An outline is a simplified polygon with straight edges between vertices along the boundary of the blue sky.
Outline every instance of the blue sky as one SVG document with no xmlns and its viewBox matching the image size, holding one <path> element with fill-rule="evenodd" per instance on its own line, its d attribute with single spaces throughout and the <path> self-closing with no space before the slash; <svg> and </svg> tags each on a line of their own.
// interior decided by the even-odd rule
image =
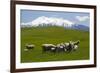
<svg viewBox="0 0 100 73">
<path fill-rule="evenodd" d="M 85 13 L 81 12 L 82 13 L 76 12 L 64 12 L 58 11 L 60 12 L 52 11 L 41 11 L 37 10 L 39 11 L 33 10 L 21 10 L 21 23 L 25 23 L 30 22 L 34 20 L 39 17 L 43 16 L 50 17 L 62 18 L 68 20 L 69 20 L 76 23 L 76 24 L 80 24 L 84 25 L 89 26 L 90 22 L 89 17 L 90 19 L 90 14 L 89 13 Z"/>
</svg>

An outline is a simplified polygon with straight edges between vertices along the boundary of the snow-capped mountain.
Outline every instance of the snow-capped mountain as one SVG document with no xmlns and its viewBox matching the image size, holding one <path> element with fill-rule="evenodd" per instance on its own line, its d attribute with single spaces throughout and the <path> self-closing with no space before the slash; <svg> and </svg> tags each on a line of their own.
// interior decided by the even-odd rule
<svg viewBox="0 0 100 73">
<path fill-rule="evenodd" d="M 30 22 L 25 23 L 21 23 L 21 27 L 32 27 L 43 26 L 41 27 L 50 26 L 61 26 L 67 29 L 68 28 L 73 29 L 82 30 L 89 31 L 89 27 L 84 25 L 79 24 L 75 24 L 74 22 L 61 18 L 50 17 L 42 16 L 40 17 L 39 17 L 34 20 Z"/>
<path fill-rule="evenodd" d="M 60 18 L 50 17 L 43 16 L 39 17 L 32 21 L 27 23 L 21 23 L 21 26 L 24 27 L 30 27 L 34 26 L 32 27 L 43 26 L 54 25 L 58 26 L 71 27 L 73 24 L 74 26 L 74 23 L 68 20 L 62 19 L 64 18 Z"/>
<path fill-rule="evenodd" d="M 21 27 L 32 27 L 32 23 L 30 22 L 26 23 L 21 23 Z"/>
</svg>

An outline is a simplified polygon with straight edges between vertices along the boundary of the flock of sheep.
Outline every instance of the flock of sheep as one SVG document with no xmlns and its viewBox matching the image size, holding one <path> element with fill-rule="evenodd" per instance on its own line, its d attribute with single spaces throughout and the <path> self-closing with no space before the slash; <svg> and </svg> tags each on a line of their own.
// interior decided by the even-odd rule
<svg viewBox="0 0 100 73">
<path fill-rule="evenodd" d="M 42 45 L 41 48 L 42 46 L 42 51 L 43 53 L 48 52 L 54 52 L 52 53 L 61 52 L 69 52 L 77 50 L 79 46 L 80 41 L 79 40 L 74 42 L 70 41 L 66 43 L 61 43 L 56 45 L 52 44 L 42 44 Z M 34 49 L 35 47 L 35 45 L 31 44 L 27 44 L 25 49 L 23 50 L 27 51 L 31 49 Z"/>
</svg>

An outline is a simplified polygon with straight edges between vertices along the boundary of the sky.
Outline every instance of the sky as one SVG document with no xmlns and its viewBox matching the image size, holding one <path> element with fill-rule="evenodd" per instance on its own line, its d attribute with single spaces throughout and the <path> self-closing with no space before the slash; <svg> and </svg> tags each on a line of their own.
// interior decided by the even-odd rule
<svg viewBox="0 0 100 73">
<path fill-rule="evenodd" d="M 81 24 L 82 25 L 89 26 L 90 22 L 90 14 L 85 12 L 86 13 L 80 12 L 66 12 L 56 11 L 58 12 L 54 11 L 47 11 L 33 10 L 21 10 L 20 14 L 21 12 L 21 18 L 20 16 L 21 23 L 24 23 L 31 22 L 39 17 L 44 16 L 49 17 L 62 18 L 70 21 L 75 23 L 76 24 Z"/>
</svg>

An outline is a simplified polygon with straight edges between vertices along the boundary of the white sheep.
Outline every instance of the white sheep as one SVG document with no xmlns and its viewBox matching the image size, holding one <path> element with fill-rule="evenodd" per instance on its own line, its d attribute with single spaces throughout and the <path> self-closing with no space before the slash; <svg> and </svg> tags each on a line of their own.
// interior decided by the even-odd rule
<svg viewBox="0 0 100 73">
<path fill-rule="evenodd" d="M 26 49 L 25 47 L 24 51 L 28 51 L 28 50 L 36 48 L 35 47 L 35 45 L 31 44 L 27 44 L 25 45 Z"/>
<path fill-rule="evenodd" d="M 42 52 L 47 52 L 48 51 L 55 52 L 56 50 L 56 46 L 52 44 L 42 44 Z"/>
</svg>

